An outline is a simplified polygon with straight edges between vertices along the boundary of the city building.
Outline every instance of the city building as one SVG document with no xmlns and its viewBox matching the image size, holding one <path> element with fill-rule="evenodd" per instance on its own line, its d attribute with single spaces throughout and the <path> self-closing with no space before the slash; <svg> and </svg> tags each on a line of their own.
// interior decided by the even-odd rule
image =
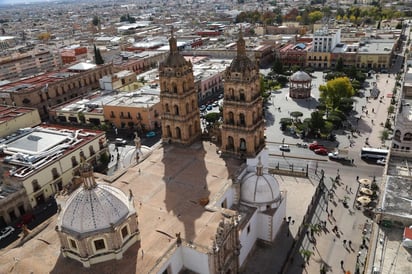
<svg viewBox="0 0 412 274">
<path fill-rule="evenodd" d="M 302 43 L 296 43 L 298 44 L 292 43 L 288 44 L 279 49 L 279 56 L 283 66 L 287 66 L 291 67 L 293 66 L 297 66 L 303 69 L 306 65 L 307 52 L 310 51 L 311 46 L 310 44 L 301 42 Z"/>
<path fill-rule="evenodd" d="M 44 48 L 40 48 L 38 49 L 34 49 L 30 51 L 21 53 L 19 52 L 8 53 L 4 56 L 0 56 L 0 79 L 5 80 L 13 80 L 24 77 L 29 77 L 41 73 L 53 71 L 57 70 L 61 68 L 61 63 L 60 56 L 48 49 Z"/>
<path fill-rule="evenodd" d="M 115 259 L 120 260 L 129 247 L 136 243 L 139 239 L 139 232 L 137 214 L 134 205 L 133 195 L 130 191 L 129 198 L 120 190 L 113 186 L 97 183 L 94 178 L 92 166 L 83 160 L 79 168 L 80 177 L 82 181 L 82 185 L 74 192 L 66 202 L 60 213 L 56 230 L 60 240 L 61 246 L 61 252 L 63 256 L 79 261 L 85 267 L 89 267 L 94 264 Z"/>
<path fill-rule="evenodd" d="M 131 85 L 131 84 L 136 82 L 137 81 L 136 74 L 132 71 L 127 70 L 123 70 L 110 75 L 103 76 L 100 80 L 99 79 L 101 89 L 109 91 L 117 90 L 124 86 Z"/>
<path fill-rule="evenodd" d="M 87 58 L 87 51 L 88 53 L 87 47 L 82 46 L 78 45 L 71 45 L 61 50 L 60 54 L 62 61 L 63 64 L 68 64 L 76 62 Z"/>
<path fill-rule="evenodd" d="M 312 46 L 311 50 L 307 52 L 307 66 L 315 68 L 324 69 L 330 67 L 330 56 L 332 51 L 336 45 L 340 43 L 340 29 L 331 30 L 325 26 L 325 27 L 320 28 L 313 33 L 313 39 Z"/>
<path fill-rule="evenodd" d="M 165 61 L 160 64 L 159 71 L 160 93 L 160 101 L 162 108 L 162 139 L 168 142 L 175 142 L 187 145 L 192 143 L 199 138 L 201 134 L 197 92 L 194 85 L 193 66 L 191 62 L 187 61 L 178 51 L 176 40 L 173 34 L 169 40 L 170 52 Z"/>
<path fill-rule="evenodd" d="M 10 135 L 0 141 L 1 155 L 3 173 L 1 175 L 1 180 L 3 184 L 9 186 L 17 191 L 20 186 L 24 187 L 24 195 L 28 200 L 28 204 L 24 204 L 24 211 L 28 211 L 45 203 L 48 199 L 66 188 L 69 189 L 78 183 L 79 169 L 79 159 L 84 158 L 93 165 L 97 165 L 101 155 L 107 152 L 105 133 L 100 131 L 75 129 L 68 128 L 55 125 L 42 125 L 34 128 L 27 128 L 21 129 Z M 7 212 L 2 212 L 2 217 L 8 224 L 21 216 L 22 211 L 17 204 Z"/>
<path fill-rule="evenodd" d="M 41 122 L 41 120 L 37 109 L 33 108 L 20 107 L 8 106 L 0 106 L 0 138 L 3 138 L 7 136 L 12 134 L 17 131 L 21 128 L 32 127 L 39 125 Z"/>
<path fill-rule="evenodd" d="M 140 134 L 144 132 L 158 129 L 161 125 L 161 119 L 162 109 L 161 100 L 158 93 L 156 94 L 150 94 L 137 91 L 136 92 L 126 93 L 121 93 L 113 96 L 113 100 L 105 103 L 103 107 L 104 120 L 109 122 L 118 128 L 129 128 L 134 132 L 136 131 Z"/>
<path fill-rule="evenodd" d="M 82 96 L 99 87 L 99 79 L 106 75 L 113 74 L 113 64 L 96 65 L 91 63 L 79 63 L 66 69 L 62 70 L 34 76 L 8 83 L 0 86 L 0 93 L 1 103 L 14 106 L 34 107 L 38 109 L 41 118 L 48 118 L 49 109 L 54 106 L 70 100 L 74 98 Z"/>
<path fill-rule="evenodd" d="M 223 115 L 223 123 L 221 129 L 221 152 L 240 157 L 255 157 L 258 153 L 265 146 L 264 133 L 264 124 L 262 112 L 262 98 L 260 94 L 260 83 L 259 68 L 257 64 L 251 61 L 246 54 L 246 46 L 241 31 L 237 44 L 237 55 L 225 72 Z"/>
</svg>

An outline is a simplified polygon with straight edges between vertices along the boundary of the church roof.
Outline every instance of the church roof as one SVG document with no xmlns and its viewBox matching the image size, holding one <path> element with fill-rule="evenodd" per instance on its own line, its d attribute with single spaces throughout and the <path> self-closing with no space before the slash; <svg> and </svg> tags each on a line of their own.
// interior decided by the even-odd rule
<svg viewBox="0 0 412 274">
<path fill-rule="evenodd" d="M 294 73 L 290 78 L 291 81 L 300 82 L 302 82 L 311 81 L 312 79 L 306 72 L 302 71 L 298 71 Z"/>
<path fill-rule="evenodd" d="M 96 184 L 94 187 L 90 188 L 81 187 L 74 192 L 68 200 L 59 217 L 59 226 L 61 226 L 62 231 L 75 234 L 81 237 L 86 235 L 93 234 L 109 229 L 125 220 L 134 210 L 126 195 L 120 190 L 112 186 L 100 184 Z"/>
<path fill-rule="evenodd" d="M 263 167 L 259 161 L 256 172 L 251 172 L 246 175 L 243 179 L 241 185 L 241 201 L 251 204 L 267 204 L 275 202 L 279 200 L 281 196 L 279 185 L 277 181 L 274 177 L 267 173 L 263 173 Z"/>
<path fill-rule="evenodd" d="M 240 32 L 239 38 L 237 42 L 237 54 L 236 56 L 231 63 L 229 69 L 229 71 L 234 72 L 243 72 L 247 70 L 251 70 L 255 69 L 256 65 L 256 64 L 252 62 L 248 56 L 246 54 L 246 49 L 245 42 L 242 35 L 242 32 Z"/>
</svg>

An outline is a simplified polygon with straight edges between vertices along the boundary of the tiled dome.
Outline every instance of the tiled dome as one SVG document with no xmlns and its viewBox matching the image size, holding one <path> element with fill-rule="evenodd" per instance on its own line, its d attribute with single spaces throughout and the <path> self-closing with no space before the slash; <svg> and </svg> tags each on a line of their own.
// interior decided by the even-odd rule
<svg viewBox="0 0 412 274">
<path fill-rule="evenodd" d="M 312 79 L 306 72 L 302 71 L 298 71 L 294 73 L 290 78 L 291 81 L 300 82 L 302 82 L 311 81 Z"/>
<path fill-rule="evenodd" d="M 241 186 L 241 201 L 252 204 L 270 204 L 278 201 L 281 199 L 281 195 L 278 182 L 274 177 L 269 174 L 263 172 L 263 167 L 259 161 L 256 172 L 250 172 L 243 178 Z"/>
<path fill-rule="evenodd" d="M 96 184 L 96 186 L 88 189 L 83 187 L 81 187 L 74 192 L 68 200 L 60 215 L 60 224 L 62 231 L 81 235 L 86 234 L 93 234 L 110 229 L 125 220 L 129 215 L 131 213 L 135 212 L 132 203 L 130 203 L 126 195 L 120 190 L 114 187 L 108 185 Z"/>
</svg>

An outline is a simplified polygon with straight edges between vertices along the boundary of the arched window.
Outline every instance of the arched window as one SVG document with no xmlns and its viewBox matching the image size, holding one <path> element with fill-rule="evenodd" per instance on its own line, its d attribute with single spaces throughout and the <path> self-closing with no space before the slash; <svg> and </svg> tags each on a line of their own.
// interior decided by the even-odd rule
<svg viewBox="0 0 412 274">
<path fill-rule="evenodd" d="M 57 168 L 53 168 L 51 171 L 53 180 L 58 179 L 56 178 L 60 177 L 60 175 L 57 170 Z"/>
<path fill-rule="evenodd" d="M 240 101 L 245 101 L 246 100 L 244 90 L 243 89 L 239 91 L 239 97 Z"/>
<path fill-rule="evenodd" d="M 234 113 L 230 111 L 228 114 L 228 119 L 227 123 L 233 125 L 234 125 Z"/>
<path fill-rule="evenodd" d="M 166 113 L 170 112 L 169 106 L 170 105 L 166 103 L 165 106 L 165 112 L 168 112 Z"/>
<path fill-rule="evenodd" d="M 239 125 L 242 126 L 246 126 L 245 117 L 246 116 L 242 113 L 240 113 L 239 116 Z"/>
<path fill-rule="evenodd" d="M 177 93 L 177 87 L 175 83 L 172 84 L 173 88 L 173 93 Z"/>
<path fill-rule="evenodd" d="M 405 134 L 403 140 L 406 141 L 411 141 L 412 139 L 412 134 L 408 132 L 408 133 Z"/>
<path fill-rule="evenodd" d="M 176 127 L 176 137 L 177 139 L 181 139 L 181 131 L 179 127 Z"/>
<path fill-rule="evenodd" d="M 195 101 L 193 100 L 191 102 L 191 106 L 193 112 L 195 109 Z"/>
<path fill-rule="evenodd" d="M 78 164 L 77 160 L 75 156 L 73 156 L 71 157 L 72 167 L 76 167 Z"/>
<path fill-rule="evenodd" d="M 179 107 L 176 105 L 174 105 L 174 113 L 175 115 L 179 115 Z"/>
<path fill-rule="evenodd" d="M 240 140 L 240 148 L 239 146 L 240 151 L 246 151 L 246 140 L 242 138 Z"/>
<path fill-rule="evenodd" d="M 166 135 L 168 138 L 172 137 L 171 130 L 170 126 L 168 124 L 166 127 Z"/>
<path fill-rule="evenodd" d="M 193 131 L 192 125 L 189 125 L 189 136 L 190 138 L 193 134 L 192 130 Z"/>
<path fill-rule="evenodd" d="M 89 151 L 90 155 L 94 155 L 95 153 L 94 147 L 91 145 L 89 147 Z"/>
<path fill-rule="evenodd" d="M 32 182 L 33 193 L 34 192 L 35 192 L 39 190 L 40 190 L 40 186 L 37 180 L 38 179 L 34 179 Z"/>
<path fill-rule="evenodd" d="M 186 114 L 189 114 L 190 110 L 189 107 L 189 103 L 186 103 Z"/>
<path fill-rule="evenodd" d="M 234 89 L 233 88 L 229 88 L 229 95 L 231 99 L 234 99 Z"/>
<path fill-rule="evenodd" d="M 401 141 L 401 134 L 400 130 L 396 130 L 395 132 L 394 139 L 398 141 Z"/>
<path fill-rule="evenodd" d="M 234 149 L 234 140 L 232 136 L 228 136 L 227 141 L 227 145 L 226 150 L 229 150 L 233 151 Z"/>
<path fill-rule="evenodd" d="M 187 90 L 187 86 L 186 82 L 183 82 L 182 87 L 183 85 L 183 92 L 185 93 Z"/>
</svg>

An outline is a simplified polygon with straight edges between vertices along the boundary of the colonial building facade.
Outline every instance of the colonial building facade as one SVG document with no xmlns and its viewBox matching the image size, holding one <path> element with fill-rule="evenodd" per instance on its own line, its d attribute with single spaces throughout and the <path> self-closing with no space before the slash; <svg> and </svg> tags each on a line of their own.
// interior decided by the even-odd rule
<svg viewBox="0 0 412 274">
<path fill-rule="evenodd" d="M 224 96 L 223 113 L 223 124 L 221 129 L 222 139 L 222 144 L 221 149 L 223 153 L 244 157 L 255 157 L 260 150 L 265 146 L 264 135 L 264 126 L 262 106 L 262 98 L 260 94 L 260 85 L 259 68 L 257 64 L 252 62 L 246 54 L 245 42 L 241 33 L 237 45 L 237 55 L 225 72 Z"/>
<path fill-rule="evenodd" d="M 167 58 L 159 67 L 160 91 L 160 100 L 163 112 L 162 117 L 162 136 L 163 140 L 183 144 L 190 144 L 200 137 L 201 132 L 199 110 L 197 100 L 197 93 L 194 84 L 193 67 L 191 62 L 185 60 L 183 56 L 178 51 L 176 39 L 173 34 L 169 41 L 170 47 L 170 52 Z"/>
</svg>

